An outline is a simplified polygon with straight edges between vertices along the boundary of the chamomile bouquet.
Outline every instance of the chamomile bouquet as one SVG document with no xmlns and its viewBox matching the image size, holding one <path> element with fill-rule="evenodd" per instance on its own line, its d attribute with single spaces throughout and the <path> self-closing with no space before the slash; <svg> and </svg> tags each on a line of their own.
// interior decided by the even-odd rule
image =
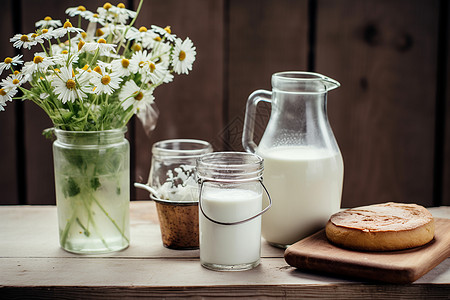
<svg viewBox="0 0 450 300">
<path fill-rule="evenodd" d="M 14 47 L 27 49 L 38 48 L 31 61 L 24 63 L 22 55 L 5 58 L 0 65 L 0 73 L 12 72 L 0 82 L 0 110 L 4 110 L 7 103 L 16 99 L 31 100 L 47 113 L 54 125 L 57 139 L 53 145 L 55 172 L 55 182 L 60 241 L 61 246 L 68 251 L 79 253 L 101 253 L 119 250 L 129 246 L 129 145 L 124 139 L 125 126 L 135 113 L 143 123 L 146 132 L 153 130 L 158 114 L 154 101 L 153 90 L 162 84 L 171 82 L 176 74 L 189 74 L 197 51 L 189 38 L 182 40 L 172 33 L 170 27 L 150 26 L 137 28 L 133 26 L 143 3 L 141 0 L 136 12 L 128 9 L 121 3 L 116 6 L 107 2 L 95 12 L 88 11 L 83 5 L 66 9 L 69 18 L 64 22 L 47 17 L 36 23 L 36 31 L 28 34 L 17 34 L 10 40 Z M 88 21 L 87 30 L 80 28 L 84 18 Z M 20 89 L 22 96 L 14 98 Z"/>
<path fill-rule="evenodd" d="M 68 20 L 63 23 L 48 16 L 36 23 L 37 31 L 26 34 L 16 34 L 10 40 L 16 48 L 30 49 L 35 46 L 38 50 L 31 61 L 23 63 L 22 55 L 5 58 L 0 65 L 0 74 L 6 71 L 12 71 L 0 84 L 0 111 L 21 90 L 23 94 L 20 98 L 33 101 L 47 113 L 56 128 L 72 131 L 97 131 L 124 127 L 135 113 L 148 131 L 153 129 L 158 115 L 154 102 L 153 90 L 160 85 L 171 82 L 176 74 L 188 74 L 195 60 L 196 49 L 189 38 L 182 40 L 172 33 L 170 26 L 164 28 L 154 25 L 149 28 L 143 26 L 139 28 L 133 27 L 142 4 L 141 0 L 136 12 L 128 9 L 121 3 L 116 6 L 107 2 L 94 13 L 81 6 L 69 8 L 65 12 L 73 21 Z M 82 19 L 86 19 L 89 23 L 86 30 L 80 28 Z"/>
</svg>

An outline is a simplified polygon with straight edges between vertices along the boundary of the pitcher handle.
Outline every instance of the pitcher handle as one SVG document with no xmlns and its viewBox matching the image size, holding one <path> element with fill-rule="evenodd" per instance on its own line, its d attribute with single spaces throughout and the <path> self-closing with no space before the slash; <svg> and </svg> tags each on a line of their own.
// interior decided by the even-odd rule
<svg viewBox="0 0 450 300">
<path fill-rule="evenodd" d="M 252 93 L 248 98 L 246 107 L 246 111 L 242 138 L 242 142 L 243 146 L 246 151 L 251 153 L 255 153 L 257 146 L 253 139 L 254 135 L 255 119 L 257 106 L 260 101 L 271 103 L 272 95 L 271 91 L 261 90 L 257 90 Z"/>
</svg>

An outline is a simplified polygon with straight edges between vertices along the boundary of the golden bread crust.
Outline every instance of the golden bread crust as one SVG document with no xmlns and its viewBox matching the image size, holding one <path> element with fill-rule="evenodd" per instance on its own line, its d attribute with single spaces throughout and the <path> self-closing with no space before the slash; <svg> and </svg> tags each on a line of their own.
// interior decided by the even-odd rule
<svg viewBox="0 0 450 300">
<path fill-rule="evenodd" d="M 328 239 L 333 243 L 343 247 L 360 250 L 375 251 L 401 250 L 424 245 L 432 240 L 434 236 L 434 219 L 429 211 L 420 205 L 412 204 L 406 204 L 389 202 L 389 203 L 380 204 L 360 207 L 339 212 L 331 216 L 326 226 L 326 234 Z"/>
</svg>

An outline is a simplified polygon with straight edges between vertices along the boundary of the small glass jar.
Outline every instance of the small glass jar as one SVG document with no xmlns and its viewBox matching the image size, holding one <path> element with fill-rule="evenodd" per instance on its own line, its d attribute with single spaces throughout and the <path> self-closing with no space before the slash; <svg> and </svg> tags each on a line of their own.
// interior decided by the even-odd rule
<svg viewBox="0 0 450 300">
<path fill-rule="evenodd" d="M 152 148 L 152 162 L 149 175 L 148 186 L 152 187 L 156 194 L 151 194 L 151 199 L 155 201 L 159 220 L 163 244 L 165 247 L 173 249 L 199 249 L 198 208 L 198 189 L 195 169 L 196 159 L 202 155 L 213 151 L 212 147 L 208 142 L 194 139 L 174 139 L 172 140 L 166 140 L 155 143 Z"/>
<path fill-rule="evenodd" d="M 124 136 L 126 128 L 112 130 L 87 132 L 79 131 L 67 131 L 55 129 L 56 140 L 53 145 L 56 196 L 59 228 L 60 244 L 62 248 L 70 252 L 82 254 L 91 254 L 106 253 L 121 250 L 128 247 L 130 238 L 129 227 L 130 177 L 130 165 L 129 144 Z"/>
<path fill-rule="evenodd" d="M 254 154 L 239 152 L 218 152 L 202 156 L 197 161 L 197 173 L 199 180 L 199 202 L 200 216 L 199 220 L 200 236 L 200 261 L 203 266 L 211 270 L 231 271 L 246 270 L 256 267 L 260 262 L 261 240 L 261 215 L 269 208 L 271 204 L 262 211 L 263 183 L 262 185 L 263 159 Z"/>
</svg>

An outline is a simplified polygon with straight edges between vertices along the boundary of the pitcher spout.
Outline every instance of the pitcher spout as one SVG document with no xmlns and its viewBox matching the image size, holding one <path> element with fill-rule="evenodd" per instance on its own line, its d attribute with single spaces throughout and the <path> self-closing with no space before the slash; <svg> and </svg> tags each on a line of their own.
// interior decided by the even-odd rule
<svg viewBox="0 0 450 300">
<path fill-rule="evenodd" d="M 326 90 L 329 91 L 330 91 L 339 87 L 340 87 L 340 83 L 337 81 L 331 78 L 318 74 L 318 75 L 322 76 L 322 81 L 324 85 Z"/>
<path fill-rule="evenodd" d="M 315 94 L 316 93 L 326 93 L 340 86 L 339 82 L 326 76 L 322 75 L 318 73 L 309 72 L 293 71 L 288 71 L 284 72 L 279 72 L 272 75 L 272 84 L 273 90 L 278 91 L 282 91 L 286 92 Z"/>
</svg>

